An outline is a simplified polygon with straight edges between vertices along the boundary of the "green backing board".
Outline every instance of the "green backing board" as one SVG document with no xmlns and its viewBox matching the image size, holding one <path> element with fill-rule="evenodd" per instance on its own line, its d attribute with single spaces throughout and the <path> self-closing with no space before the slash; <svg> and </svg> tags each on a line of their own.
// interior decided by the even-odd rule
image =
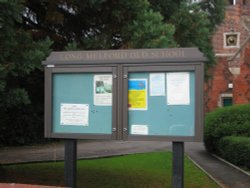
<svg viewBox="0 0 250 188">
<path fill-rule="evenodd" d="M 195 76 L 194 72 L 189 72 L 190 97 L 190 101 L 189 105 L 167 105 L 167 92 L 165 92 L 165 96 L 150 96 L 149 89 L 149 73 L 140 73 L 134 72 L 129 74 L 129 79 L 147 79 L 148 86 L 147 93 L 147 110 L 129 110 L 128 115 L 128 129 L 129 135 L 137 135 L 131 133 L 132 125 L 142 125 L 148 127 L 148 135 L 161 136 L 194 136 L 195 134 Z"/>
<path fill-rule="evenodd" d="M 101 74 L 87 73 L 54 73 L 52 79 L 52 102 L 53 100 L 52 107 L 52 133 L 69 133 L 104 134 L 111 134 L 112 130 L 112 106 L 100 106 L 94 105 L 94 75 L 99 75 Z M 88 126 L 70 125 L 60 125 L 60 107 L 62 103 L 69 104 L 89 104 L 89 121 Z"/>
</svg>

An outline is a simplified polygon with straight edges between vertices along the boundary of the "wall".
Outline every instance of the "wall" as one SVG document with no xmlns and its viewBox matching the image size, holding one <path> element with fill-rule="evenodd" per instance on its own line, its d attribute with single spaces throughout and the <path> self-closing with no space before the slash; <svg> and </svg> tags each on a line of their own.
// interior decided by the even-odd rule
<svg viewBox="0 0 250 188">
<path fill-rule="evenodd" d="M 217 65 L 210 69 L 211 78 L 207 82 L 205 86 L 205 112 L 211 111 L 218 107 L 222 106 L 222 101 L 223 97 L 232 97 L 233 104 L 241 104 L 250 103 L 250 1 L 246 1 L 245 5 L 242 0 L 238 0 L 236 5 L 228 5 L 226 9 L 224 22 L 218 26 L 216 31 L 214 34 L 212 41 L 214 49 L 217 59 Z M 225 46 L 224 38 L 226 33 L 236 33 L 239 37 L 239 45 L 234 47 L 229 47 Z"/>
</svg>

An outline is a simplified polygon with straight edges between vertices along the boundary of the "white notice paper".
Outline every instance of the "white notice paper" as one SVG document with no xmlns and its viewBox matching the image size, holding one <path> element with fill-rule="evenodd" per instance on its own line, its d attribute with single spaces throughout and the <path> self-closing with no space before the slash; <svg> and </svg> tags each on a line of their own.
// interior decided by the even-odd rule
<svg viewBox="0 0 250 188">
<path fill-rule="evenodd" d="M 174 72 L 172 73 L 167 73 L 167 78 L 166 76 L 167 82 L 167 104 L 170 105 L 189 105 L 190 103 L 190 76 L 188 72 Z"/>
<path fill-rule="evenodd" d="M 131 134 L 144 135 L 148 135 L 148 126 L 146 125 L 132 125 L 131 128 Z"/>
<path fill-rule="evenodd" d="M 107 75 L 94 75 L 94 105 L 103 106 L 111 106 L 112 104 L 112 75 L 111 75 L 105 74 Z"/>
<path fill-rule="evenodd" d="M 150 76 L 150 96 L 165 96 L 165 74 L 163 73 L 151 73 Z"/>
<path fill-rule="evenodd" d="M 89 105 L 87 104 L 70 104 L 62 103 L 60 107 L 60 124 L 63 125 L 69 125 L 84 126 L 88 126 L 89 122 Z"/>
</svg>

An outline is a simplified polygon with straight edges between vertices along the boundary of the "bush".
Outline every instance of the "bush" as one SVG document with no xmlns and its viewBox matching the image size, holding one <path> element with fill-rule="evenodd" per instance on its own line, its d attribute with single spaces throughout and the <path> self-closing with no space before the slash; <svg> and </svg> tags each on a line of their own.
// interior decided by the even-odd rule
<svg viewBox="0 0 250 188">
<path fill-rule="evenodd" d="M 43 124 L 43 115 L 39 116 L 33 106 L 29 105 L 25 105 L 14 109 L 3 110 L 0 114 L 1 119 L 0 126 L 0 147 L 5 146 L 11 146 L 26 145 L 38 143 L 42 142 L 44 136 L 43 135 L 44 131 Z"/>
<path fill-rule="evenodd" d="M 219 153 L 218 148 L 218 144 L 221 138 L 225 137 L 226 136 L 246 136 L 246 137 L 250 136 L 250 104 L 246 104 L 248 105 L 237 105 L 229 107 L 221 108 L 207 114 L 206 113 L 205 123 L 204 140 L 206 149 L 210 152 L 213 153 L 217 154 Z"/>
<path fill-rule="evenodd" d="M 44 100 L 43 89 L 44 91 L 43 84 L 43 72 L 39 70 L 33 72 L 28 76 L 24 78 L 19 78 L 20 82 L 27 92 L 29 96 L 30 104 L 22 104 L 11 106 L 6 107 L 1 109 L 0 114 L 0 147 L 7 146 L 29 145 L 46 142 L 48 140 L 44 138 Z"/>
<path fill-rule="evenodd" d="M 223 158 L 232 163 L 236 165 L 241 166 L 248 168 L 250 168 L 250 137 L 245 137 L 227 136 L 229 137 L 225 137 L 220 140 L 218 145 L 219 155 Z"/>
</svg>

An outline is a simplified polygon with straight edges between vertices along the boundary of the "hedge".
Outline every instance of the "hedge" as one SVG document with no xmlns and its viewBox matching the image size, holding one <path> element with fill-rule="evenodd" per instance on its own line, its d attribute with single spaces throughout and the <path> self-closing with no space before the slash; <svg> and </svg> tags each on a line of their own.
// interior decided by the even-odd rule
<svg viewBox="0 0 250 188">
<path fill-rule="evenodd" d="M 242 136 L 249 137 L 250 135 L 250 104 L 245 104 L 247 105 L 237 105 L 229 107 L 222 108 L 218 108 L 218 109 L 212 112 L 206 114 L 205 121 L 205 125 L 204 138 L 205 146 L 208 151 L 212 153 L 218 154 L 219 153 L 218 146 L 220 139 L 221 139 L 226 136 Z"/>
<path fill-rule="evenodd" d="M 245 167 L 250 169 L 250 137 L 242 137 L 232 136 L 228 136 L 226 137 L 225 137 L 220 140 L 218 145 L 219 155 L 223 158 L 232 163 L 236 165 Z"/>
<path fill-rule="evenodd" d="M 48 141 L 44 137 L 44 95 L 43 93 L 44 89 L 43 82 L 44 76 L 42 71 L 36 70 L 31 73 L 27 76 L 20 78 L 19 82 L 22 83 L 22 87 L 28 92 L 29 96 L 30 104 L 20 104 L 6 107 L 2 107 L 0 111 L 0 147 L 10 146 L 29 145 L 38 144 Z"/>
</svg>

